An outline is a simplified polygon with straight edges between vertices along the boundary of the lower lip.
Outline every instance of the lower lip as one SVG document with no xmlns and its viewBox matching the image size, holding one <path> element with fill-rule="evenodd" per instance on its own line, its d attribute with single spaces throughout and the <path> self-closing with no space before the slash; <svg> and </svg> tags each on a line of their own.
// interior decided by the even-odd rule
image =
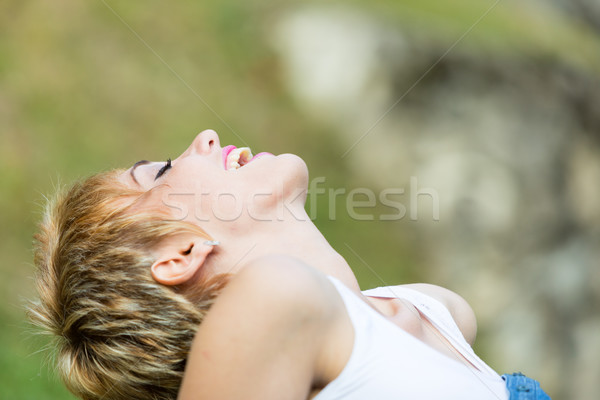
<svg viewBox="0 0 600 400">
<path fill-rule="evenodd" d="M 265 156 L 275 156 L 271 153 L 267 152 L 262 152 L 257 154 L 247 163 L 246 164 L 246 165 L 255 160 L 259 158 L 261 158 Z"/>
</svg>

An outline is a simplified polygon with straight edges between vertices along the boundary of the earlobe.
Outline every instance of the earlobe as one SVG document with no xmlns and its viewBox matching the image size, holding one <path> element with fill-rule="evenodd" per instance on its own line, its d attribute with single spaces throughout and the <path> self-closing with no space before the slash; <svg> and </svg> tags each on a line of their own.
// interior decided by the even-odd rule
<svg viewBox="0 0 600 400">
<path fill-rule="evenodd" d="M 195 242 L 179 243 L 169 243 L 158 250 L 158 257 L 151 267 L 151 272 L 154 279 L 159 283 L 170 286 L 183 284 L 191 279 L 200 269 L 204 263 L 208 255 L 212 250 L 212 246 L 204 244 L 201 239 Z"/>
</svg>

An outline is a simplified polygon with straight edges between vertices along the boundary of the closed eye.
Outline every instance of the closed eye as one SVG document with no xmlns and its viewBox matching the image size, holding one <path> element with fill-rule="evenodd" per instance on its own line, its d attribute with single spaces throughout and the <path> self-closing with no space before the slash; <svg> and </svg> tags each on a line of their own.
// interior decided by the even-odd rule
<svg viewBox="0 0 600 400">
<path fill-rule="evenodd" d="M 166 162 L 164 166 L 160 169 L 155 177 L 155 181 L 163 175 L 167 170 L 171 168 L 171 159 L 169 158 Z"/>
</svg>

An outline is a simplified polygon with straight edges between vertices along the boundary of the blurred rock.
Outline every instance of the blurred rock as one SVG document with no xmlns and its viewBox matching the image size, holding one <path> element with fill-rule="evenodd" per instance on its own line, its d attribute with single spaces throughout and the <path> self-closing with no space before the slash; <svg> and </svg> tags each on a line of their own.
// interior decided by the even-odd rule
<svg viewBox="0 0 600 400">
<path fill-rule="evenodd" d="M 596 0 L 551 0 L 549 3 L 553 6 L 559 8 L 588 24 L 597 31 L 600 32 L 600 3 Z"/>
<path fill-rule="evenodd" d="M 600 371 L 600 357 L 590 357 L 588 350 L 600 346 L 592 331 L 600 325 L 600 112 L 600 78 L 565 64 L 533 55 L 455 49 L 440 59 L 449 47 L 419 31 L 383 25 L 380 20 L 354 10 L 318 7 L 301 9 L 283 16 L 273 35 L 287 85 L 307 115 L 336 127 L 342 147 L 339 155 L 353 172 L 378 187 L 408 187 L 409 177 L 417 177 L 419 186 L 436 189 L 440 199 L 440 222 L 432 222 L 431 209 L 419 204 L 419 219 L 410 229 L 418 228 L 423 248 L 428 249 L 427 262 L 432 276 L 461 293 L 473 303 L 485 333 L 485 347 L 498 371 L 520 370 L 537 378 L 559 399 L 577 391 L 579 399 L 595 399 L 600 391 L 600 381 L 591 378 L 589 371 Z"/>
</svg>

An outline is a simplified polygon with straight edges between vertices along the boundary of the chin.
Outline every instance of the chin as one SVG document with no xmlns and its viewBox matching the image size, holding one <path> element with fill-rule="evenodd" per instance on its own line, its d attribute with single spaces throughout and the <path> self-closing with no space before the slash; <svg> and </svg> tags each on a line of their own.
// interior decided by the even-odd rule
<svg viewBox="0 0 600 400">
<path fill-rule="evenodd" d="M 302 187 L 306 188 L 308 184 L 308 169 L 306 164 L 303 159 L 298 156 L 293 154 L 286 153 L 277 156 L 271 155 L 263 156 L 239 170 L 242 175 L 259 175 L 263 181 L 272 181 L 276 180 L 280 183 L 288 184 L 289 183 L 297 183 L 290 185 L 294 187 Z"/>
<path fill-rule="evenodd" d="M 281 173 L 286 178 L 285 181 L 290 184 L 290 188 L 307 190 L 308 184 L 308 169 L 306 164 L 303 159 L 296 155 L 285 153 L 287 154 L 282 154 L 276 157 L 279 162 L 279 166 L 282 170 Z"/>
<path fill-rule="evenodd" d="M 304 207 L 304 203 L 308 186 L 308 169 L 304 160 L 296 155 L 287 153 L 276 156 L 264 156 L 239 170 L 246 173 L 244 179 L 255 183 L 256 192 L 267 192 L 276 193 L 276 196 L 266 197 L 260 197 L 254 200 L 259 200 L 261 209 L 269 209 L 273 208 L 281 201 L 292 198 L 301 203 L 299 206 Z M 300 191 L 304 193 L 299 195 Z"/>
</svg>

